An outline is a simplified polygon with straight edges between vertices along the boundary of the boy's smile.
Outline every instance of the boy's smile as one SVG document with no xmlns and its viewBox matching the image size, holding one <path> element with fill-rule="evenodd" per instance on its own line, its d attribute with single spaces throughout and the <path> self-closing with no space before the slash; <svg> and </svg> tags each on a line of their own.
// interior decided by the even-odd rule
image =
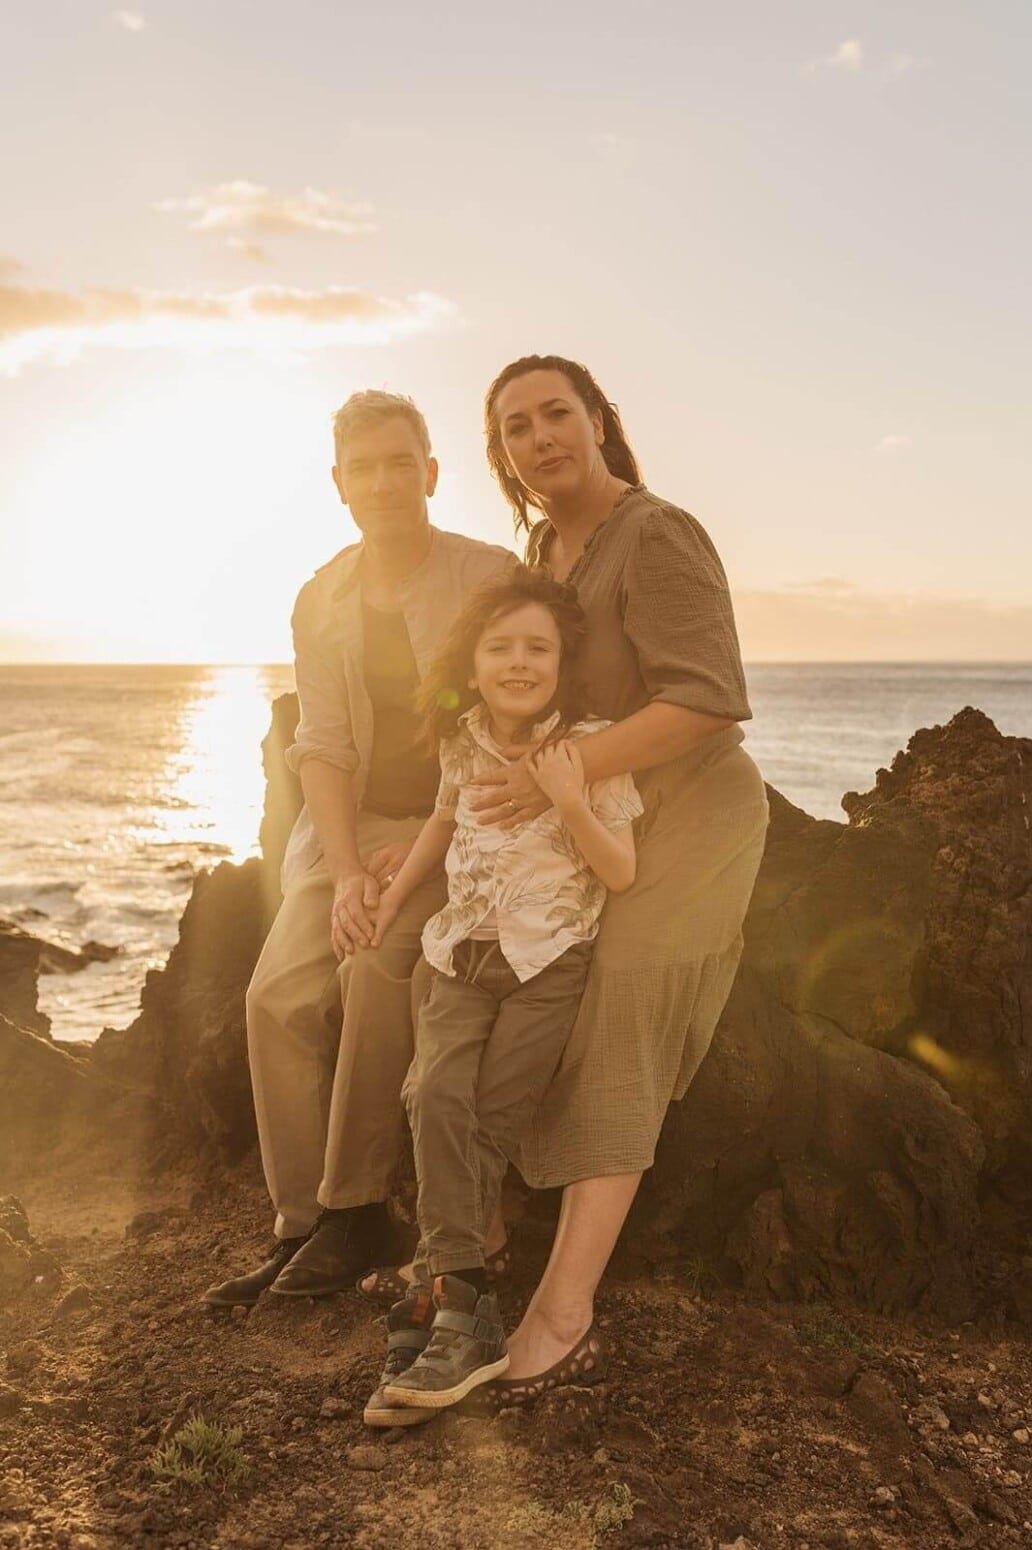
<svg viewBox="0 0 1032 1550">
<path fill-rule="evenodd" d="M 491 621 L 481 635 L 474 650 L 474 676 L 471 682 L 483 699 L 497 730 L 509 737 L 520 726 L 534 718 L 551 703 L 558 687 L 561 646 L 559 630 L 551 611 L 539 603 L 528 603 Z"/>
</svg>

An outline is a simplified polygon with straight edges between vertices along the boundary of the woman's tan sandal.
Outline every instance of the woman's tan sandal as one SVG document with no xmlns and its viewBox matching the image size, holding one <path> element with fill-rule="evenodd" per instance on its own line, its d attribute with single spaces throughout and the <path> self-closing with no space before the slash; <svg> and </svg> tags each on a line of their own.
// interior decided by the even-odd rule
<svg viewBox="0 0 1032 1550">
<path fill-rule="evenodd" d="M 410 1294 L 413 1284 L 412 1280 L 402 1275 L 400 1267 L 379 1267 L 363 1275 L 356 1284 L 356 1288 L 361 1295 L 381 1307 L 390 1307 Z M 510 1279 L 513 1272 L 513 1259 L 510 1245 L 507 1240 L 496 1253 L 485 1256 L 485 1273 L 488 1284 L 496 1288 Z M 368 1289 L 364 1283 L 371 1278 L 373 1283 Z"/>
<path fill-rule="evenodd" d="M 553 1389 L 572 1386 L 589 1386 L 602 1382 L 608 1372 L 609 1356 L 607 1344 L 593 1324 L 570 1351 L 543 1373 L 523 1379 L 498 1379 L 486 1384 L 469 1394 L 457 1409 L 464 1414 L 492 1417 L 507 1408 L 529 1405 Z"/>
</svg>

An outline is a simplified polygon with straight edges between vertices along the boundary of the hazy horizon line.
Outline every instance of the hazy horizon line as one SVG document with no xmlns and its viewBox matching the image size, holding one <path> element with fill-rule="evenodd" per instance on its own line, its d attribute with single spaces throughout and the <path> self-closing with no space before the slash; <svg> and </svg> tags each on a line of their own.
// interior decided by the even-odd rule
<svg viewBox="0 0 1032 1550">
<path fill-rule="evenodd" d="M 1032 658 L 958 657 L 929 656 L 925 657 L 831 657 L 808 658 L 792 657 L 743 658 L 745 668 L 772 666 L 965 666 L 1032 667 Z M 0 669 L 11 667 L 84 668 L 255 668 L 293 670 L 294 663 L 290 661 L 235 660 L 166 660 L 15 658 L 0 658 Z"/>
</svg>

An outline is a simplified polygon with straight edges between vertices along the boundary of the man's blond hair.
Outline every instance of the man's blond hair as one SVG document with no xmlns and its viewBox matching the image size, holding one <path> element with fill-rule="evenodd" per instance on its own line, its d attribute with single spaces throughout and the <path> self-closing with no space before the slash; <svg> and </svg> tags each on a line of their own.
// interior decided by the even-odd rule
<svg viewBox="0 0 1032 1550">
<path fill-rule="evenodd" d="M 431 455 L 431 442 L 425 418 L 410 397 L 372 389 L 354 393 L 336 411 L 333 417 L 333 430 L 336 462 L 338 467 L 342 467 L 347 441 L 356 433 L 392 418 L 401 418 L 411 425 L 416 434 L 427 461 Z"/>
</svg>

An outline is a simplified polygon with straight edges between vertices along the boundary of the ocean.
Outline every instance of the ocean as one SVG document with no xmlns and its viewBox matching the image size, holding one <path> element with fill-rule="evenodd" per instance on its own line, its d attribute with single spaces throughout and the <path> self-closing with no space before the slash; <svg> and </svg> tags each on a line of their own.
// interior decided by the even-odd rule
<svg viewBox="0 0 1032 1550">
<path fill-rule="evenodd" d="M 95 941 L 118 947 L 118 956 L 74 974 L 42 977 L 39 998 L 59 1040 L 94 1039 L 104 1026 L 124 1027 L 134 1018 L 145 973 L 166 960 L 196 873 L 222 860 L 241 861 L 256 852 L 264 789 L 259 750 L 273 697 L 293 687 L 289 666 L 188 667 L 0 665 L 0 916 L 67 947 Z M 866 790 L 917 728 L 943 722 L 967 704 L 983 710 L 1004 733 L 1032 737 L 1032 664 L 938 664 L 755 665 L 747 670 L 754 715 L 745 744 L 773 786 L 814 816 L 844 821 L 839 799 L 847 790 Z"/>
</svg>

